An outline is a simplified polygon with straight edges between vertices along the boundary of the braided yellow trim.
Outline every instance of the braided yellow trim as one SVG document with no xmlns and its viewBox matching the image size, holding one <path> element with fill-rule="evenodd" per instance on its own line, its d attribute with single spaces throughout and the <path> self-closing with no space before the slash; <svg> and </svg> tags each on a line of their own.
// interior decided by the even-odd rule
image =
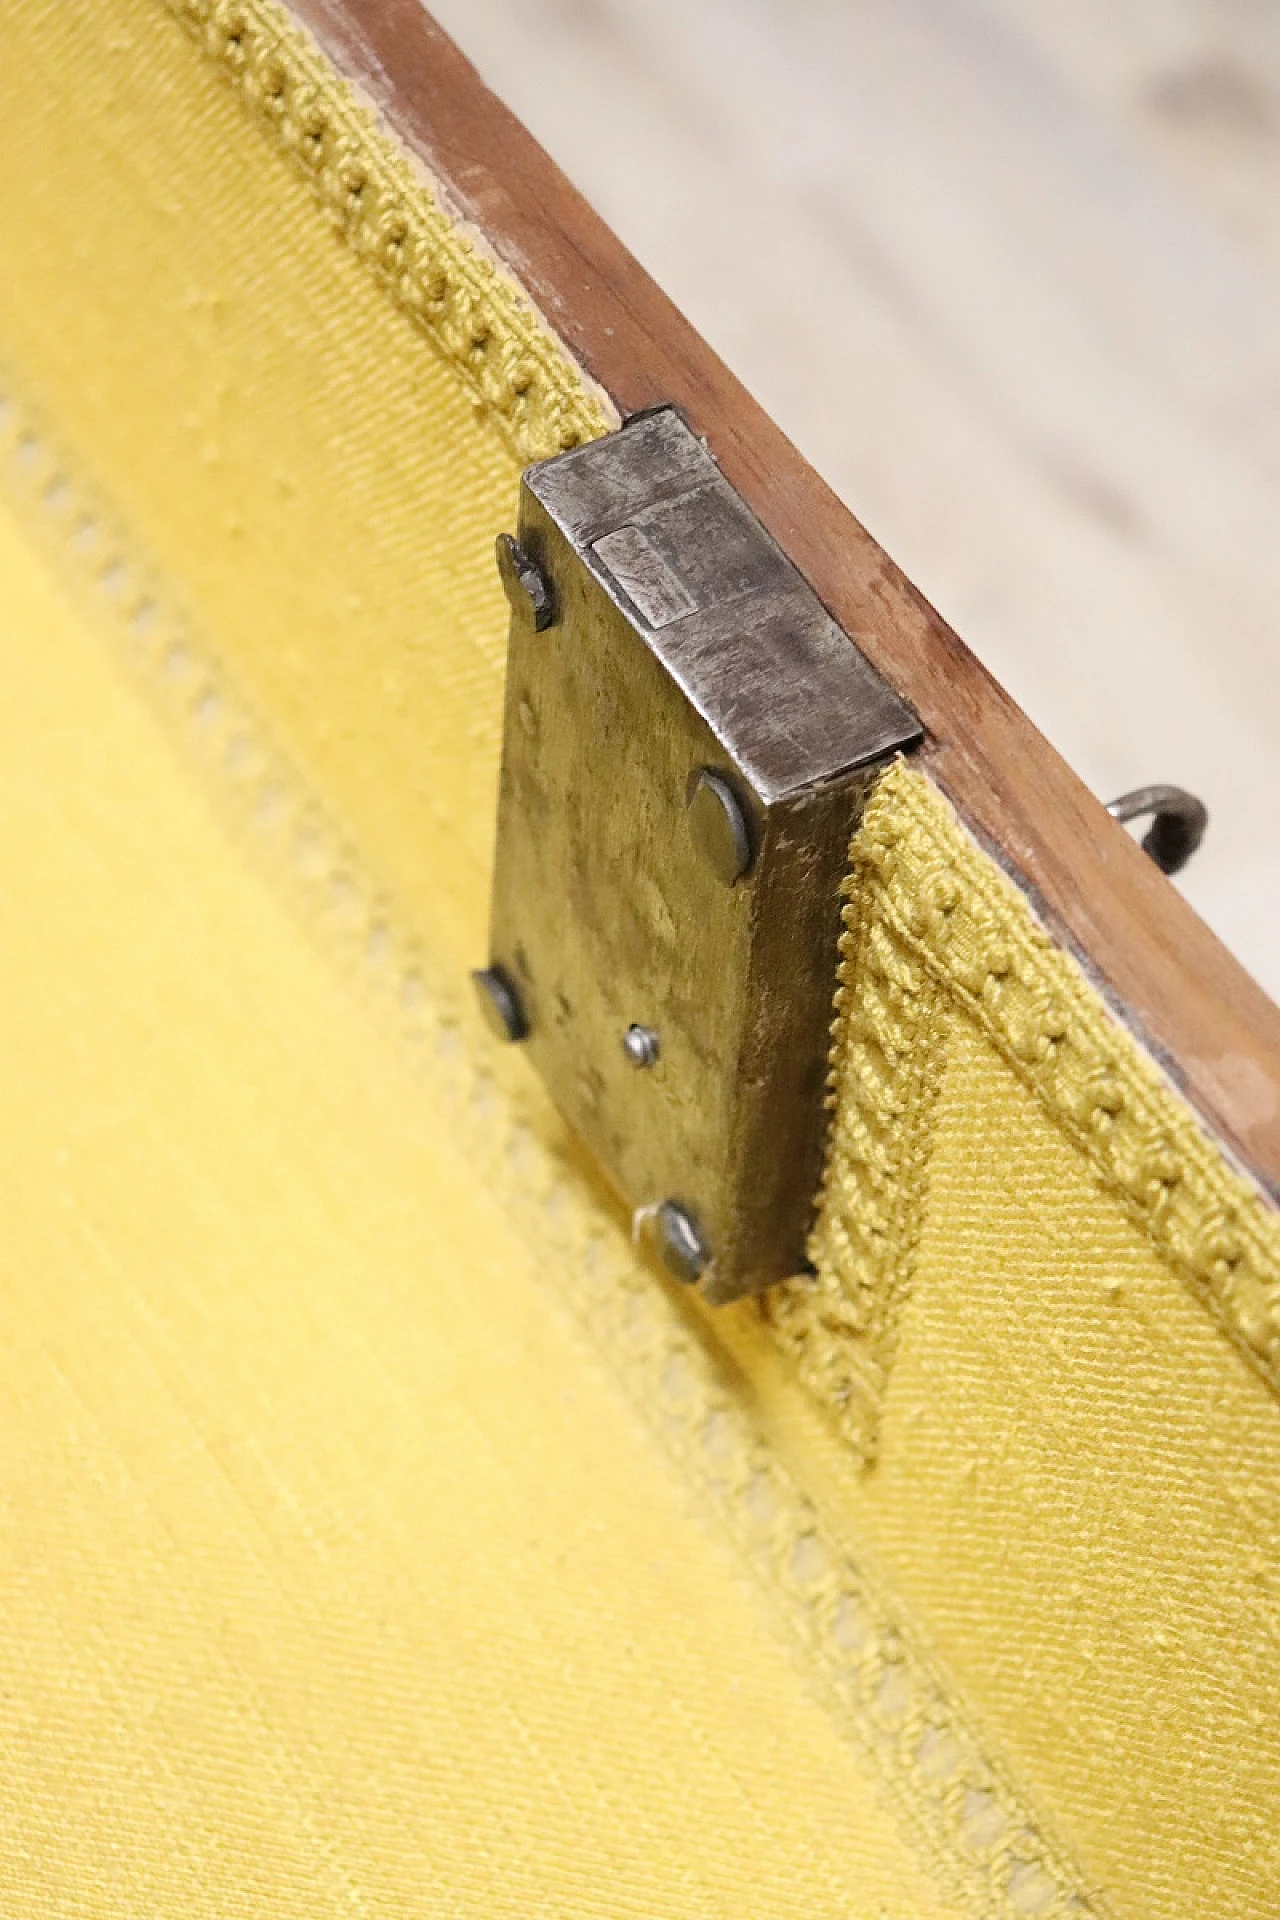
<svg viewBox="0 0 1280 1920">
<path fill-rule="evenodd" d="M 832 1054 L 835 1065 L 828 1104 L 833 1110 L 822 1206 L 809 1249 L 818 1271 L 814 1283 L 796 1281 L 769 1294 L 765 1308 L 809 1389 L 835 1410 L 854 1450 L 868 1463 L 875 1455 L 879 1406 L 896 1343 L 901 1308 L 909 1290 L 924 1212 L 934 1109 L 946 1054 L 948 1005 L 945 993 L 919 957 L 894 937 L 884 919 L 866 911 L 862 837 L 855 841 L 840 955 Z"/>
<path fill-rule="evenodd" d="M 948 1008 L 961 1006 L 974 1016 L 1252 1365 L 1280 1393 L 1280 1234 L 1275 1213 L 1233 1172 L 1141 1050 L 1110 1017 L 1073 962 L 1050 942 L 1021 897 L 963 832 L 934 788 L 903 767 L 884 777 L 855 839 L 833 1056 L 835 1126 L 814 1248 L 818 1282 L 784 1289 L 771 1311 L 810 1386 L 838 1410 L 851 1441 L 867 1457 L 874 1448 L 875 1415 L 920 1227 L 932 1110 Z M 215 57 L 312 187 L 325 211 L 402 308 L 457 368 L 522 460 L 542 458 L 608 430 L 609 408 L 537 317 L 517 284 L 439 206 L 400 152 L 273 0 L 163 0 Z"/>
<path fill-rule="evenodd" d="M 869 1460 L 896 1320 L 909 1281 L 924 1192 L 933 1096 L 946 1043 L 941 1030 L 956 1012 L 976 1021 L 1128 1214 L 1270 1388 L 1280 1395 L 1280 1217 L 1252 1184 L 1234 1170 L 1148 1056 L 1108 1011 L 1073 959 L 1053 943 L 1020 893 L 961 828 L 948 804 L 924 776 L 900 762 L 877 785 L 852 845 L 832 1055 L 833 1134 L 812 1248 L 818 1276 L 783 1289 L 768 1311 L 810 1386 L 835 1410 L 852 1445 Z"/>
<path fill-rule="evenodd" d="M 1276 1214 L 1233 1172 L 1141 1050 L 1110 1017 L 1073 962 L 1051 943 L 1015 890 L 964 833 L 930 784 L 901 767 L 883 779 L 855 841 L 833 1063 L 836 1125 L 814 1249 L 818 1285 L 783 1290 L 775 1321 L 812 1385 L 840 1410 L 851 1439 L 866 1453 L 919 1227 L 940 1036 L 948 1005 L 963 1007 L 977 1020 L 1271 1388 L 1280 1393 L 1280 1255 Z M 609 406 L 541 323 L 517 283 L 445 214 L 403 155 L 274 0 L 163 0 L 222 66 L 314 191 L 340 233 L 460 373 L 522 459 L 542 458 L 608 430 Z M 861 961 L 851 964 L 849 939 L 860 942 Z M 931 998 L 921 968 L 943 997 Z"/>
<path fill-rule="evenodd" d="M 598 436 L 617 422 L 608 402 L 576 365 L 569 373 L 567 352 L 543 324 L 515 280 L 482 251 L 477 237 L 451 222 L 398 147 L 380 133 L 374 118 L 335 77 L 320 53 L 272 0 L 162 0 L 222 66 L 254 113 L 271 129 L 296 170 L 311 183 L 321 205 L 349 246 L 362 257 L 404 311 L 456 367 L 523 462 L 542 459 Z"/>
</svg>

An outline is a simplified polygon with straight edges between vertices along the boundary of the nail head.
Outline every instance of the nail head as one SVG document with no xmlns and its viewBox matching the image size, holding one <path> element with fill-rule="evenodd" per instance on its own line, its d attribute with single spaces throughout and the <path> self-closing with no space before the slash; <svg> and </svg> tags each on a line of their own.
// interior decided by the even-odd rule
<svg viewBox="0 0 1280 1920">
<path fill-rule="evenodd" d="M 498 569 L 507 599 L 513 611 L 522 618 L 531 619 L 535 632 L 546 631 L 554 622 L 554 600 L 551 586 L 544 572 L 511 534 L 503 532 L 497 536 L 495 547 Z"/>
<path fill-rule="evenodd" d="M 660 1052 L 659 1035 L 652 1029 L 633 1022 L 623 1035 L 622 1046 L 628 1062 L 637 1069 L 649 1068 L 656 1063 Z"/>
<path fill-rule="evenodd" d="M 517 989 L 502 968 L 494 966 L 473 971 L 472 978 L 481 1012 L 494 1035 L 505 1044 L 522 1041 L 529 1032 L 528 1020 Z"/>
<path fill-rule="evenodd" d="M 665 1266 L 676 1278 L 687 1284 L 695 1283 L 708 1264 L 710 1255 L 699 1229 L 688 1211 L 676 1201 L 666 1200 L 657 1207 L 655 1218 L 657 1246 Z"/>
<path fill-rule="evenodd" d="M 728 779 L 710 769 L 701 768 L 694 777 L 688 801 L 689 828 L 694 845 L 700 856 L 722 884 L 728 887 L 734 885 L 749 869 L 753 855 L 751 831 L 744 809 Z"/>
</svg>

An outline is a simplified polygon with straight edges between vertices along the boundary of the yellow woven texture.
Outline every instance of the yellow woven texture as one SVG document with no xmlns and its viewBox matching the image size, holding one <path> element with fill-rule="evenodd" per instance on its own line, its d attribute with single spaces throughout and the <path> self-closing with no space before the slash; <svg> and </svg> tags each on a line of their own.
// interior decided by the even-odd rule
<svg viewBox="0 0 1280 1920">
<path fill-rule="evenodd" d="M 416 1084 L 241 866 L 91 640 L 59 608 L 6 528 L 3 547 L 4 1006 L 5 1186 L 3 1801 L 0 1903 L 22 1915 L 619 1914 L 951 1914 L 837 1719 L 814 1701 L 718 1537 L 694 1525 L 667 1457 L 547 1295 L 545 1239 L 509 1208 L 525 1160 L 492 1086 L 446 1115 L 437 1081 Z M 162 7 L 57 3 L 5 9 L 0 146 L 15 192 L 0 199 L 4 348 L 108 486 L 159 575 L 144 586 L 99 521 L 86 564 L 128 647 L 152 647 L 159 686 L 188 702 L 188 609 L 284 745 L 455 980 L 483 948 L 506 617 L 491 565 L 494 529 L 510 520 L 521 458 L 501 420 L 317 214 L 312 193 L 245 115 L 242 102 Z M 83 514 L 55 466 L 33 488 L 78 562 Z M 192 739 L 245 748 L 217 731 L 224 696 L 209 688 L 192 705 Z M 452 1146 L 467 1126 L 505 1145 L 480 1169 Z M 251 810 L 269 828 L 280 792 L 259 784 Z M 315 833 L 287 856 L 306 870 Z"/>
<path fill-rule="evenodd" d="M 482 1136 L 533 1115 L 518 1157 L 468 1158 L 434 1083 L 414 1088 L 233 858 L 86 639 L 58 615 L 13 553 L 14 694 L 1 717 L 19 807 L 5 1008 L 15 1009 L 4 1146 L 14 1162 L 12 1457 L 23 1463 L 7 1701 L 26 1761 L 3 1775 L 24 1843 L 23 1913 L 426 1911 L 922 1914 L 943 1910 L 897 1836 L 899 1818 L 976 1912 L 1268 1915 L 1274 1882 L 1277 1407 L 1261 1380 L 987 1032 L 941 1000 L 935 1055 L 901 1117 L 924 1156 L 891 1229 L 915 1251 L 890 1343 L 871 1357 L 878 1463 L 865 1475 L 753 1307 L 711 1317 L 671 1365 L 642 1374 L 630 1313 L 669 1313 L 641 1273 L 609 1352 L 636 1397 L 697 1441 L 676 1455 L 689 1488 L 712 1476 L 734 1419 L 759 1417 L 770 1448 L 734 1442 L 713 1531 L 748 1548 L 778 1596 L 799 1670 L 835 1716 L 822 1721 L 597 1361 L 548 1306 L 583 1251 L 514 1207 L 519 1168 L 554 1160 L 557 1133 L 515 1063 L 468 1108 Z M 521 454 L 607 423 L 578 383 L 510 288 L 452 240 L 466 328 L 433 327 L 336 181 L 364 142 L 387 193 L 386 152 L 282 41 L 285 115 L 264 106 L 271 8 L 133 0 L 12 0 L 0 9 L 0 242 L 7 273 L 0 347 L 114 500 L 165 601 L 156 683 L 178 683 L 207 641 L 222 665 L 189 702 L 192 732 L 234 762 L 239 690 L 359 856 L 319 861 L 326 907 L 340 918 L 358 864 L 382 891 L 375 924 L 415 930 L 435 981 L 455 982 L 483 951 L 506 616 L 490 567 L 493 530 L 510 521 Z M 856 1323 L 808 1376 L 819 1397 L 868 1350 Z M 542 369 L 526 397 L 480 365 L 493 342 Z M 904 1791 L 875 1811 L 850 1735 Z M 905 783 L 897 805 L 925 851 L 934 844 Z M 868 1274 L 851 1242 L 836 1263 L 854 1285 Z M 875 1596 L 889 1583 L 919 1630 Z"/>
<path fill-rule="evenodd" d="M 981 1699 L 987 1736 L 1018 1755 L 1021 1777 L 1122 1912 L 1266 1913 L 1280 1866 L 1280 1744 L 1280 1424 L 1271 1363 L 1280 1263 L 1280 1219 L 1207 1143 L 1191 1115 L 925 781 L 901 764 L 881 780 L 855 842 L 834 1061 L 837 1112 L 815 1247 L 818 1275 L 779 1292 L 768 1314 L 808 1382 L 874 1469 L 845 1502 L 920 1619 L 928 1620 L 964 1697 Z"/>
<path fill-rule="evenodd" d="M 254 125 L 242 97 L 160 0 L 8 0 L 3 12 L 0 151 L 12 189 L 0 197 L 0 235 L 5 257 L 4 349 L 39 395 L 49 396 L 70 444 L 88 451 L 130 526 L 144 528 L 154 561 L 211 620 L 222 659 L 409 909 L 427 915 L 462 964 L 474 964 L 487 902 L 507 617 L 491 556 L 495 529 L 512 521 L 523 456 L 547 450 L 545 429 L 519 433 L 384 287 L 369 255 L 344 243 L 288 149 Z M 532 316 L 491 269 L 476 333 L 540 338 Z M 336 126 L 302 84 L 292 101 L 298 124 Z M 453 274 L 476 266 L 474 253 L 455 239 Z M 576 431 L 600 414 L 581 396 Z"/>
<path fill-rule="evenodd" d="M 882 1914 L 898 1920 L 952 1912 L 925 1880 L 848 1746 L 787 1661 L 720 1548 L 696 1525 L 665 1457 L 537 1277 L 538 1257 L 392 1049 L 242 863 L 91 634 L 69 616 L 0 515 L 0 794 L 7 826 L 0 906 L 0 1125 L 5 1191 L 0 1318 L 0 1828 L 0 1908 L 15 1916 L 225 1916 Z"/>
<path fill-rule="evenodd" d="M 1120 1912 L 1266 1915 L 1273 1901 L 1280 1855 L 1274 1810 L 1280 1799 L 1280 1422 L 1266 1389 L 1230 1354 L 1218 1333 L 979 1029 L 960 1020 L 940 1098 L 924 1231 L 886 1396 L 881 1459 L 867 1486 L 868 1530 L 893 1563 L 911 1608 L 934 1624 L 961 1692 L 980 1696 L 989 1737 L 1016 1744 L 1023 1779 L 1056 1816 Z"/>
</svg>

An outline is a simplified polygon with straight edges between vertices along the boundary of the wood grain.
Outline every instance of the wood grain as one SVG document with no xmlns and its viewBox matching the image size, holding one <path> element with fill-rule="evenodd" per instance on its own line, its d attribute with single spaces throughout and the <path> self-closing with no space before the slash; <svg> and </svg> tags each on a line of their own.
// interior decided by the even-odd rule
<svg viewBox="0 0 1280 1920">
<path fill-rule="evenodd" d="M 1219 1136 L 1275 1195 L 1280 1195 L 1280 1012 L 1093 796 L 702 340 L 418 4 L 418 0 L 290 0 L 335 64 L 380 109 L 392 131 L 436 174 L 459 212 L 479 226 L 574 354 L 625 414 L 662 401 L 676 402 L 711 446 L 723 469 L 876 666 L 917 709 L 929 735 L 921 760 L 978 837 L 1031 895 L 1039 911 Z"/>
</svg>

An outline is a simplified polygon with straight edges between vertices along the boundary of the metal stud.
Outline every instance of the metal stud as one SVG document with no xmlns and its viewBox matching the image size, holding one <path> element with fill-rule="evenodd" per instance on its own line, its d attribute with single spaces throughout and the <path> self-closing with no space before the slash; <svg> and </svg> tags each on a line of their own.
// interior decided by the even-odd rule
<svg viewBox="0 0 1280 1920">
<path fill-rule="evenodd" d="M 471 975 L 481 1012 L 491 1030 L 501 1042 L 510 1043 L 522 1041 L 529 1033 L 529 1023 L 517 989 L 503 969 L 494 966 L 474 971 Z"/>
<path fill-rule="evenodd" d="M 637 1069 L 644 1069 L 653 1066 L 659 1058 L 660 1050 L 659 1036 L 654 1030 L 639 1024 L 631 1024 L 623 1035 L 622 1046 L 624 1054 L 630 1064 Z"/>
<path fill-rule="evenodd" d="M 749 869 L 753 855 L 752 837 L 746 814 L 731 784 L 724 776 L 703 767 L 691 776 L 687 800 L 689 828 L 694 845 L 700 856 L 725 887 L 733 886 Z"/>
<path fill-rule="evenodd" d="M 501 580 L 512 611 L 522 618 L 531 619 L 535 632 L 542 632 L 551 627 L 555 617 L 554 598 L 550 583 L 542 570 L 523 547 L 508 533 L 498 534 L 495 544 L 496 559 Z"/>
<path fill-rule="evenodd" d="M 673 1276 L 687 1284 L 695 1283 L 709 1263 L 710 1255 L 699 1229 L 688 1211 L 674 1200 L 666 1200 L 657 1207 L 654 1218 L 656 1244 L 664 1265 Z"/>
</svg>

